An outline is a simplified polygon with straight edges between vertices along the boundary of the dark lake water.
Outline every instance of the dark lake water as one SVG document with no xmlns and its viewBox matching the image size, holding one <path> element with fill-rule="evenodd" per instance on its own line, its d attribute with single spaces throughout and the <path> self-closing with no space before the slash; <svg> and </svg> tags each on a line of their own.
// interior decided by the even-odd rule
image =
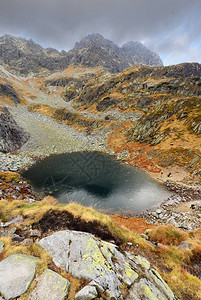
<svg viewBox="0 0 201 300">
<path fill-rule="evenodd" d="M 128 212 L 139 213 L 151 208 L 160 203 L 172 194 L 162 185 L 153 180 L 147 175 L 136 168 L 123 164 L 116 160 L 111 156 L 103 154 L 99 152 L 76 152 L 72 153 L 55 155 L 48 157 L 32 166 L 22 174 L 25 178 L 31 182 L 36 191 L 46 195 L 51 195 L 57 198 L 60 203 L 68 203 L 74 201 L 86 206 L 91 206 L 97 209 L 103 209 L 112 212 L 120 212 L 124 213 Z"/>
</svg>

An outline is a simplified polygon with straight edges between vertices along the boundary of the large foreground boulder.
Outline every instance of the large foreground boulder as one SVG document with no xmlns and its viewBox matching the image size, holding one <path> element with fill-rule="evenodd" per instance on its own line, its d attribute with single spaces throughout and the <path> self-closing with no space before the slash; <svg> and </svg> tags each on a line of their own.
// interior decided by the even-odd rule
<svg viewBox="0 0 201 300">
<path fill-rule="evenodd" d="M 83 299 L 83 293 L 85 296 L 88 289 L 90 295 L 88 299 L 93 299 L 93 295 L 100 295 L 103 291 L 108 295 L 109 299 L 123 299 L 121 291 L 122 283 L 127 289 L 127 294 L 126 299 L 151 299 L 149 300 L 157 299 L 170 300 L 177 299 L 173 293 L 155 269 L 151 268 L 150 263 L 144 258 L 140 256 L 136 256 L 128 252 L 121 253 L 114 244 L 102 241 L 94 237 L 92 234 L 66 230 L 64 231 L 56 232 L 49 236 L 42 239 L 39 243 L 51 255 L 56 266 L 61 267 L 74 276 L 89 281 L 89 286 L 76 295 L 76 299 Z M 95 291 L 94 286 L 96 288 L 97 294 Z"/>
<path fill-rule="evenodd" d="M 0 292 L 5 299 L 9 299 L 17 297 L 24 293 L 28 290 L 29 286 L 34 278 L 36 265 L 38 258 L 29 255 L 25 255 L 20 253 L 16 253 L 11 255 L 5 259 L 0 262 Z"/>
</svg>

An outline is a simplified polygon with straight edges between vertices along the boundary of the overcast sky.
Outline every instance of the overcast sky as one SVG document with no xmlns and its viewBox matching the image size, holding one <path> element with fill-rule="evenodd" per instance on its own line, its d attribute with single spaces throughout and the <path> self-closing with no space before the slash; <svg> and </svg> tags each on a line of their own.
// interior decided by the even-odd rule
<svg viewBox="0 0 201 300">
<path fill-rule="evenodd" d="M 165 65 L 174 64 L 187 61 L 188 62 L 197 61 L 201 63 L 201 0 L 0 0 L 0 36 L 8 33 L 27 38 L 31 38 L 44 47 L 51 47 L 60 50 L 68 50 L 74 47 L 75 42 L 80 40 L 84 36 L 90 33 L 101 33 L 104 37 L 109 39 L 120 45 L 130 40 L 143 42 L 143 44 L 160 55 Z"/>
</svg>

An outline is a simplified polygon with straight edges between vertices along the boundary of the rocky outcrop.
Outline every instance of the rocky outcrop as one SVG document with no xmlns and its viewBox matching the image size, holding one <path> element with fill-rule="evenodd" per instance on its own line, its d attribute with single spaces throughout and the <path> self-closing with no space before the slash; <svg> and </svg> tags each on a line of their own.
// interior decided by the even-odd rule
<svg viewBox="0 0 201 300">
<path fill-rule="evenodd" d="M 10 98 L 13 103 L 14 101 L 14 104 L 21 103 L 21 101 L 14 88 L 10 85 L 0 84 L 0 96 L 5 97 L 6 97 Z"/>
<path fill-rule="evenodd" d="M 159 105 L 156 107 L 154 107 L 148 112 L 139 120 L 135 123 L 133 127 L 128 131 L 127 135 L 130 140 L 140 141 L 142 143 L 146 142 L 152 145 L 158 144 L 167 137 L 171 130 L 170 128 L 165 128 L 162 132 L 160 129 L 163 123 L 174 115 L 179 120 L 185 120 L 185 124 L 188 124 L 188 129 L 191 129 L 195 134 L 199 135 L 201 132 L 201 120 L 199 116 L 200 102 L 200 98 L 189 98 L 191 99 L 177 100 L 172 100 L 168 101 L 164 104 Z M 194 115 L 192 114 L 192 110 L 194 110 Z"/>
<path fill-rule="evenodd" d="M 39 277 L 38 273 L 41 263 L 41 258 L 36 257 L 19 253 L 15 253 L 0 261 L 0 295 L 5 299 L 9 299 L 19 297 L 23 294 L 24 299 L 37 300 L 49 299 L 62 300 L 67 299 L 72 284 L 72 289 L 77 289 L 76 283 L 80 278 L 80 282 L 84 282 L 84 286 L 80 286 L 73 298 L 77 300 L 92 299 L 127 299 L 137 299 L 151 300 L 155 299 L 174 300 L 178 299 L 164 281 L 158 272 L 152 267 L 148 260 L 139 255 L 135 255 L 129 252 L 120 251 L 118 247 L 114 244 L 103 241 L 88 233 L 66 230 L 56 232 L 40 240 L 37 244 L 44 248 L 52 257 L 53 262 L 49 263 L 54 269 L 54 271 L 46 267 Z M 71 283 L 63 276 L 67 275 L 69 278 L 76 277 L 76 282 L 72 280 Z M 31 290 L 28 289 L 31 284 Z M 62 275 L 58 273 L 62 271 Z"/>
<path fill-rule="evenodd" d="M 136 256 L 128 252 L 120 252 L 117 247 L 113 244 L 99 240 L 92 235 L 87 233 L 66 230 L 54 233 L 50 236 L 43 238 L 39 243 L 52 257 L 56 266 L 61 267 L 73 276 L 80 279 L 84 278 L 90 283 L 76 295 L 74 299 L 93 299 L 103 293 L 105 293 L 109 299 L 123 299 L 121 290 L 122 282 L 126 287 L 127 291 L 127 295 L 124 299 L 153 299 L 176 299 L 173 293 L 156 270 L 152 268 L 149 262 L 144 258 L 140 256 Z"/>
<path fill-rule="evenodd" d="M 4 108 L 3 111 L 0 111 L 0 151 L 5 153 L 9 152 L 13 152 L 21 148 L 24 143 L 28 140 L 28 135 L 23 132 L 23 131 L 17 124 L 8 110 L 9 109 Z"/>
<path fill-rule="evenodd" d="M 76 43 L 74 48 L 68 52 L 62 51 L 60 52 L 54 49 L 50 48 L 45 49 L 43 48 L 32 40 L 28 40 L 10 35 L 5 35 L 0 38 L 0 60 L 3 64 L 7 65 L 10 71 L 19 74 L 24 75 L 51 72 L 64 69 L 71 65 L 89 67 L 97 67 L 101 66 L 113 73 L 119 72 L 132 65 L 137 65 L 141 64 L 146 65 L 154 65 L 161 66 L 162 62 L 159 56 L 138 42 L 131 42 L 122 47 L 119 47 L 111 41 L 106 39 L 101 34 L 92 34 L 85 37 L 79 42 Z"/>
</svg>

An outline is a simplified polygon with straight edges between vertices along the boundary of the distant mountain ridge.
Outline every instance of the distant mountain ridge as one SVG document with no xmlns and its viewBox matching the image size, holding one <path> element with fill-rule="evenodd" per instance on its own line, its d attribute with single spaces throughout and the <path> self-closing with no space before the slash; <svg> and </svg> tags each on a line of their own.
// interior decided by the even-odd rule
<svg viewBox="0 0 201 300">
<path fill-rule="evenodd" d="M 126 68 L 133 65 L 163 66 L 163 64 L 158 54 L 148 49 L 141 42 L 129 42 L 120 47 L 111 41 L 104 38 L 100 33 L 93 33 L 81 39 L 81 41 L 76 43 L 74 48 L 67 52 L 63 50 L 60 52 L 52 48 L 44 48 L 30 39 L 29 40 L 11 35 L 5 35 L 0 38 L 0 63 L 4 65 L 11 72 L 20 75 L 34 75 L 44 73 L 48 73 L 62 70 L 72 65 L 76 66 L 91 67 L 102 67 L 112 73 L 117 73 L 122 71 Z"/>
</svg>

